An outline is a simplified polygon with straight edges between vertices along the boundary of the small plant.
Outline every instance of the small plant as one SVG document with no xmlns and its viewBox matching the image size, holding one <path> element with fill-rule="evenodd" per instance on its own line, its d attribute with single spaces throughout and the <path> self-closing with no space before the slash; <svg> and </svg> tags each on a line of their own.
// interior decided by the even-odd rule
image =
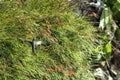
<svg viewBox="0 0 120 80">
<path fill-rule="evenodd" d="M 109 41 L 105 46 L 105 50 L 104 48 L 105 52 L 105 57 L 108 61 L 110 59 L 112 51 L 111 43 Z"/>
</svg>

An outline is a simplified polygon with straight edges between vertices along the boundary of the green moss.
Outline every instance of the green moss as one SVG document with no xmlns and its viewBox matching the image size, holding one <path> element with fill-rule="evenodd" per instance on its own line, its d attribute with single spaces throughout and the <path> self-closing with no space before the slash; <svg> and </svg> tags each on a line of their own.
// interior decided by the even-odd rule
<svg viewBox="0 0 120 80">
<path fill-rule="evenodd" d="M 67 3 L 66 5 L 64 0 L 60 3 L 55 0 L 49 1 L 51 0 L 26 0 L 23 5 L 23 8 L 19 7 L 20 3 L 16 1 L 5 1 L 1 4 L 2 8 L 0 8 L 1 13 L 0 14 L 3 17 L 0 17 L 1 22 L 0 23 L 0 75 L 0 79 L 13 80 L 18 80 L 16 79 L 23 80 L 30 80 L 34 79 L 49 80 L 61 80 L 61 79 L 65 80 L 69 79 L 76 80 L 94 80 L 93 76 L 90 70 L 89 64 L 90 64 L 88 60 L 87 59 L 92 50 L 95 46 L 93 43 L 93 39 L 95 38 L 93 32 L 95 31 L 94 27 L 90 23 L 86 21 L 80 16 L 77 17 L 79 18 L 75 18 L 74 14 L 76 13 L 72 12 L 71 11 L 71 7 L 69 10 Z M 31 47 L 29 43 L 29 41 L 33 39 L 32 38 L 33 35 L 36 36 L 37 40 L 52 42 L 53 43 L 47 46 L 41 46 L 37 47 L 35 54 L 32 54 Z M 58 66 L 59 67 L 63 70 L 62 71 L 58 70 Z"/>
</svg>

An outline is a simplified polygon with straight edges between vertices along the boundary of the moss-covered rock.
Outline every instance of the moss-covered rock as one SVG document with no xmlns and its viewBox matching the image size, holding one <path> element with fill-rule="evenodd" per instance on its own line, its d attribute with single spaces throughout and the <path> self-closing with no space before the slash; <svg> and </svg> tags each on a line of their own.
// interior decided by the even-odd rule
<svg viewBox="0 0 120 80">
<path fill-rule="evenodd" d="M 0 79 L 12 80 L 16 79 L 23 80 L 30 80 L 34 79 L 49 80 L 66 80 L 70 79 L 75 80 L 94 80 L 94 78 L 90 70 L 89 63 L 87 59 L 89 55 L 89 53 L 92 53 L 92 49 L 96 46 L 93 43 L 94 38 L 95 38 L 93 33 L 95 30 L 90 23 L 83 19 L 82 17 L 71 11 L 72 7 L 68 7 L 69 3 L 64 0 L 60 1 L 61 0 L 27 0 L 24 2 L 20 2 L 23 0 L 20 0 L 16 1 L 12 0 L 10 1 L 2 1 L 0 2 L 0 6 L 2 6 L 2 8 L 0 8 L 0 58 Z M 36 40 L 48 41 L 52 43 L 53 44 L 42 46 L 38 46 L 36 50 L 35 54 L 32 54 L 31 46 L 28 41 L 32 41 L 32 36 L 36 36 Z"/>
</svg>

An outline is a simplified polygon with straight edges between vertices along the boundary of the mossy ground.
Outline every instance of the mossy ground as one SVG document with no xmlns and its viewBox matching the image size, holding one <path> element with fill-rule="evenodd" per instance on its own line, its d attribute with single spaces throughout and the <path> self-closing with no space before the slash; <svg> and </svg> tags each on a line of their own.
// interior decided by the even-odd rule
<svg viewBox="0 0 120 80">
<path fill-rule="evenodd" d="M 0 55 L 0 79 L 3 80 L 31 80 L 35 79 L 40 80 L 88 80 L 94 80 L 94 78 L 90 70 L 90 64 L 88 60 L 89 55 L 90 55 L 95 47 L 94 42 L 95 37 L 94 33 L 95 29 L 91 24 L 82 18 L 82 16 L 75 13 L 71 11 L 72 8 L 67 6 L 69 3 L 63 0 L 61 2 L 56 0 L 27 0 L 23 3 L 19 1 L 21 0 L 16 1 L 13 0 L 9 1 L 0 1 Z M 33 34 L 35 36 L 37 40 L 48 41 L 52 42 L 52 44 L 47 46 L 41 46 L 37 47 L 35 54 L 32 54 L 31 47 L 29 43 L 32 39 Z"/>
</svg>

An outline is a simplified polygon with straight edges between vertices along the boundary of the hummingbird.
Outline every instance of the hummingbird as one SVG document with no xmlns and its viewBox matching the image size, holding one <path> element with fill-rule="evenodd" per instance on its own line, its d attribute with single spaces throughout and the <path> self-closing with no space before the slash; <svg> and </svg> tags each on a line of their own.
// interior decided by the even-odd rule
<svg viewBox="0 0 120 80">
<path fill-rule="evenodd" d="M 48 46 L 52 44 L 52 42 L 50 41 L 36 41 L 36 38 L 34 36 L 31 42 L 30 40 L 29 43 L 31 44 L 32 48 L 32 53 L 35 53 L 35 48 L 36 50 L 37 46 Z"/>
<path fill-rule="evenodd" d="M 32 48 L 32 53 L 35 53 L 35 50 L 37 46 L 41 46 L 43 43 L 44 45 L 43 41 L 36 41 L 34 36 L 31 42 L 30 41 Z"/>
</svg>

